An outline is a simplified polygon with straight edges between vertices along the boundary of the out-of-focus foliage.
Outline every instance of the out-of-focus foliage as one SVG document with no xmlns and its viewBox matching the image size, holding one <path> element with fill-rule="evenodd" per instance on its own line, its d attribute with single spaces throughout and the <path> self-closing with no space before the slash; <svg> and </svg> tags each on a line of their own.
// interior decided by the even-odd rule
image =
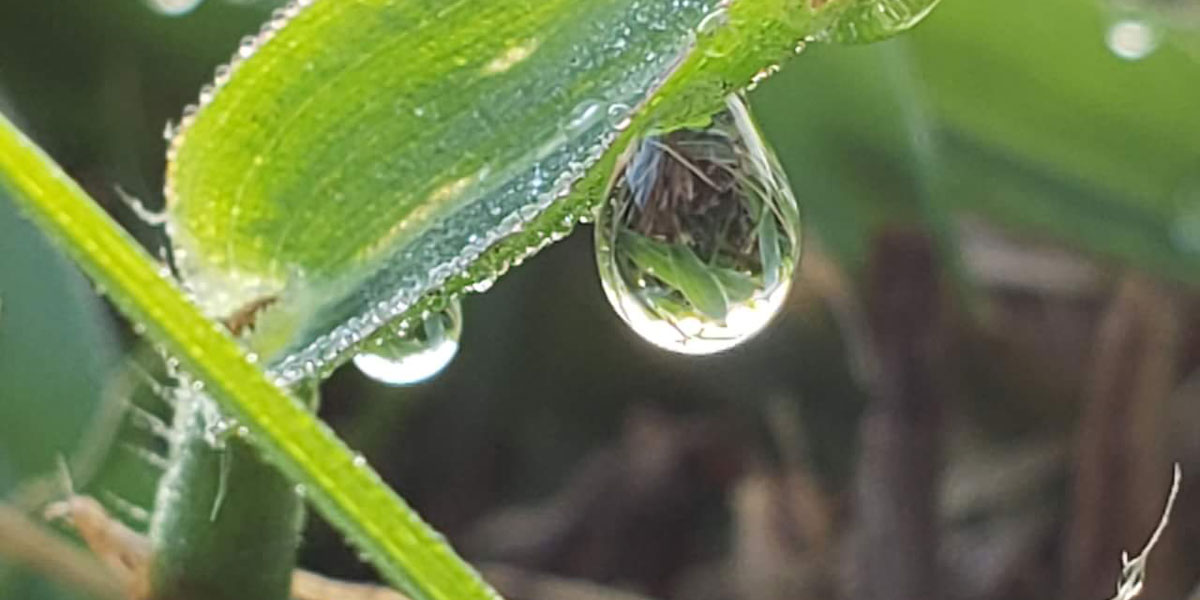
<svg viewBox="0 0 1200 600">
<path fill-rule="evenodd" d="M 67 260 L 55 253 L 34 227 L 16 214 L 10 200 L 0 192 L 0 498 L 12 497 L 35 478 L 55 477 L 58 457 L 67 457 L 88 429 L 89 421 L 97 417 L 103 389 L 117 357 L 113 337 L 90 287 Z M 51 591 L 20 576 L 0 563 L 0 597 L 52 598 Z"/>
<path fill-rule="evenodd" d="M 842 256 L 857 264 L 862 258 L 869 230 L 900 213 L 938 223 L 950 213 L 983 215 L 1021 232 L 1064 241 L 1106 258 L 1194 283 L 1200 282 L 1200 230 L 1195 226 L 1200 205 L 1200 115 L 1193 103 L 1200 95 L 1200 61 L 1193 49 L 1200 34 L 1200 19 L 1166 28 L 1163 15 L 1148 9 L 1134 15 L 1156 37 L 1146 57 L 1133 61 L 1120 58 L 1105 44 L 1109 29 L 1128 16 L 1092 0 L 1065 0 L 1053 2 L 947 2 L 911 35 L 879 45 L 857 48 L 816 46 L 768 85 L 757 99 L 765 126 L 808 204 L 817 232 Z"/>
</svg>

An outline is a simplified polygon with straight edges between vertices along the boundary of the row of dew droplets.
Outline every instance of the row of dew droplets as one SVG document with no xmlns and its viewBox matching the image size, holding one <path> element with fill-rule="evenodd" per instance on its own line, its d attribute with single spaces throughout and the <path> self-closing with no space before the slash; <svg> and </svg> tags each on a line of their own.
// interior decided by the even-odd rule
<svg viewBox="0 0 1200 600">
<path fill-rule="evenodd" d="M 257 34 L 244 37 L 230 62 L 216 67 L 213 82 L 201 88 L 196 102 L 185 106 L 178 124 L 169 121 L 164 125 L 163 137 L 167 145 L 166 158 L 172 164 L 177 156 L 177 149 L 183 138 L 183 133 L 194 121 L 199 111 L 212 102 L 215 95 L 227 82 L 237 67 L 267 41 L 305 6 L 310 4 L 315 0 L 293 0 L 284 6 L 276 8 Z M 228 440 L 234 437 L 249 437 L 249 428 L 222 414 L 212 403 L 203 398 L 204 384 L 182 371 L 178 360 L 160 346 L 159 354 L 163 358 L 168 377 L 177 381 L 173 394 L 177 398 L 189 398 L 181 401 L 198 402 L 205 408 L 201 411 L 203 422 L 203 439 L 215 449 L 223 450 Z M 119 196 L 140 220 L 151 226 L 164 226 L 168 237 L 172 237 L 174 227 L 165 210 L 159 213 L 148 209 L 136 198 L 118 189 Z M 147 6 L 163 15 L 177 17 L 189 14 L 202 4 L 204 0 L 146 0 Z M 164 278 L 176 278 L 170 263 L 187 258 L 185 251 L 177 247 L 173 249 L 173 261 L 167 260 L 168 245 L 160 249 L 162 263 L 159 273 Z M 180 282 L 195 301 L 204 297 L 185 280 Z M 257 354 L 251 352 L 245 357 L 252 363 L 259 361 Z M 142 336 L 145 328 L 139 324 L 134 331 Z M 224 325 L 214 322 L 214 327 L 224 330 Z M 221 475 L 221 487 L 227 474 L 223 471 Z M 168 187 L 164 192 L 169 199 L 171 193 Z M 219 508 L 219 501 L 213 511 Z"/>
<path fill-rule="evenodd" d="M 230 61 L 215 68 L 213 81 L 200 89 L 196 102 L 185 106 L 178 124 L 170 121 L 164 125 L 163 137 L 166 142 L 167 176 L 164 188 L 165 205 L 168 210 L 177 200 L 171 187 L 179 149 L 186 138 L 187 130 L 192 126 L 201 110 L 213 102 L 217 95 L 243 63 L 250 58 L 303 10 L 318 0 L 290 0 L 285 5 L 275 8 L 257 34 L 244 36 Z M 178 243 L 180 231 L 178 223 L 168 217 L 165 223 L 165 232 L 172 245 L 173 264 L 182 276 L 180 284 L 195 303 L 212 318 L 228 313 L 244 304 L 247 298 L 231 299 L 230 282 L 212 282 L 208 278 L 196 277 L 188 267 L 190 257 L 187 250 Z M 239 287 L 249 290 L 271 287 L 264 280 L 237 273 Z"/>
<path fill-rule="evenodd" d="M 195 119 L 196 114 L 211 102 L 241 64 L 253 55 L 306 7 L 312 4 L 317 0 L 291 0 L 287 4 L 272 11 L 271 16 L 262 26 L 256 35 L 248 35 L 242 38 L 237 50 L 228 63 L 220 65 L 214 69 L 214 80 L 201 88 L 196 103 L 185 106 L 180 122 L 176 124 L 169 122 L 165 126 L 163 134 L 168 144 L 168 161 L 174 160 L 176 148 L 182 140 L 182 135 Z"/>
<path fill-rule="evenodd" d="M 783 306 L 801 252 L 801 225 L 798 206 L 783 171 L 754 124 L 742 97 L 734 94 L 706 128 L 677 130 L 640 139 L 622 161 L 597 218 L 595 233 L 596 260 L 604 291 L 615 311 L 639 336 L 658 347 L 685 354 L 709 354 L 735 347 L 761 331 Z"/>
</svg>

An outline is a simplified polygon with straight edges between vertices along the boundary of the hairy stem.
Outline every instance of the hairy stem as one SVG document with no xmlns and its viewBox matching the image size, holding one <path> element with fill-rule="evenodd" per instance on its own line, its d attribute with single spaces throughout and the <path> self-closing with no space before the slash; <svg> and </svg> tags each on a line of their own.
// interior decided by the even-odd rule
<svg viewBox="0 0 1200 600">
<path fill-rule="evenodd" d="M 153 560 L 151 571 L 153 598 L 167 600 L 287 599 L 303 522 L 303 501 L 290 482 L 236 434 L 238 425 L 222 417 L 214 402 L 201 394 L 184 392 L 177 408 L 174 430 L 176 437 L 169 468 L 161 482 L 151 533 Z M 297 396 L 307 396 L 315 406 L 317 396 L 315 384 L 306 390 L 297 390 Z"/>
</svg>

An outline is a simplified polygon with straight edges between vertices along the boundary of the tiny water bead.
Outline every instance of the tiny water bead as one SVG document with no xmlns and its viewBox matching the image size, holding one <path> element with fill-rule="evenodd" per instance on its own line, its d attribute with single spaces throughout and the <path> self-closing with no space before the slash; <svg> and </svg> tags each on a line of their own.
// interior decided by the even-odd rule
<svg viewBox="0 0 1200 600">
<path fill-rule="evenodd" d="M 617 313 L 638 335 L 661 348 L 687 354 L 710 354 L 734 347 L 762 330 L 783 305 L 801 250 L 801 224 L 798 206 L 783 171 L 762 138 L 740 94 L 729 97 L 725 108 L 703 129 L 682 129 L 648 136 L 634 143 L 618 168 L 596 222 L 595 243 L 598 268 L 605 293 Z"/>
<path fill-rule="evenodd" d="M 429 379 L 441 372 L 453 359 L 458 350 L 462 324 L 462 310 L 458 300 L 452 300 L 444 310 L 430 314 L 417 325 L 406 331 L 396 331 L 393 336 L 355 356 L 353 362 L 364 375 L 385 385 L 396 386 L 412 385 Z"/>
<path fill-rule="evenodd" d="M 1106 33 L 1106 44 L 1111 52 L 1119 58 L 1129 61 L 1137 61 L 1146 58 L 1158 47 L 1159 35 L 1154 26 L 1144 20 L 1134 19 L 1123 19 L 1115 22 L 1109 27 Z"/>
</svg>

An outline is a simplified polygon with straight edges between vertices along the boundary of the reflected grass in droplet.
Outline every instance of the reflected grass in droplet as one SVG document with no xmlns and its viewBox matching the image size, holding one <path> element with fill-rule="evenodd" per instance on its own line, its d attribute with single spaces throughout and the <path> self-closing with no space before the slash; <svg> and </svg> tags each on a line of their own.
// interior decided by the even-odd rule
<svg viewBox="0 0 1200 600">
<path fill-rule="evenodd" d="M 767 148 L 739 95 L 730 97 L 727 108 L 702 129 L 683 129 L 651 135 L 636 143 L 618 170 L 596 223 L 596 246 L 598 266 L 607 296 L 619 315 L 643 338 L 665 349 L 688 354 L 707 354 L 729 349 L 759 332 L 775 314 L 785 299 L 800 251 L 800 219 L 797 204 L 779 164 Z"/>
</svg>

